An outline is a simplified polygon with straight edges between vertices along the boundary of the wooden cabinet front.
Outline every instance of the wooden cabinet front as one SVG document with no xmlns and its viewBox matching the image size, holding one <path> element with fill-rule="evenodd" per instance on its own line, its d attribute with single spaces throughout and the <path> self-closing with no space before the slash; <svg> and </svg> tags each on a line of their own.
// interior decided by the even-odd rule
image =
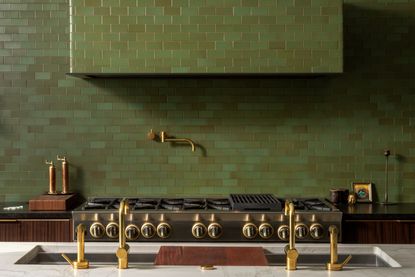
<svg viewBox="0 0 415 277">
<path fill-rule="evenodd" d="M 415 220 L 345 220 L 343 224 L 343 243 L 365 243 L 388 244 L 408 244 L 415 243 Z"/>
<path fill-rule="evenodd" d="M 24 241 L 28 242 L 32 241 L 47 242 L 68 242 L 72 241 L 71 235 L 72 231 L 71 219 L 0 219 L 0 241 Z"/>
</svg>

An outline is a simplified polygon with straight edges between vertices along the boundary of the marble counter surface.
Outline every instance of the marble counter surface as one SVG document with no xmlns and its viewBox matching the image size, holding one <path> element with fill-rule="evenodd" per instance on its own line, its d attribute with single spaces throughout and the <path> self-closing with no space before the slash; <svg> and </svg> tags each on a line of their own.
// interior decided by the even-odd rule
<svg viewBox="0 0 415 277">
<path fill-rule="evenodd" d="M 74 270 L 68 265 L 29 265 L 15 264 L 16 261 L 38 245 L 57 253 L 64 252 L 70 249 L 75 249 L 75 243 L 31 243 L 1 242 L 0 247 L 0 277 L 16 276 L 53 277 L 59 276 L 82 277 L 100 277 L 115 276 L 119 277 L 138 276 L 176 276 L 184 277 L 188 276 L 221 277 L 236 276 L 240 277 L 255 276 L 287 276 L 291 277 L 300 276 L 346 276 L 350 277 L 369 276 L 415 276 L 415 245 L 339 245 L 339 254 L 349 254 L 365 253 L 383 250 L 391 258 L 399 263 L 402 267 L 386 268 L 358 268 L 346 267 L 343 271 L 333 272 L 326 271 L 324 265 L 309 267 L 299 265 L 298 270 L 289 272 L 282 266 L 253 267 L 216 267 L 216 270 L 202 272 L 198 266 L 153 266 L 149 265 L 133 266 L 125 270 L 118 270 L 115 265 L 98 266 L 91 263 L 91 269 L 83 270 Z M 325 254 L 328 250 L 329 244 L 302 244 L 296 246 L 300 253 L 320 252 Z M 156 252 L 161 244 L 130 243 L 131 249 L 139 249 L 143 252 Z M 274 253 L 280 253 L 285 245 L 282 244 L 232 244 L 232 246 L 261 246 Z M 95 248 L 103 247 L 116 250 L 118 244 L 112 243 L 86 243 L 86 255 Z M 230 244 L 221 243 L 208 246 L 225 246 Z M 185 245 L 200 245 L 195 243 Z"/>
</svg>

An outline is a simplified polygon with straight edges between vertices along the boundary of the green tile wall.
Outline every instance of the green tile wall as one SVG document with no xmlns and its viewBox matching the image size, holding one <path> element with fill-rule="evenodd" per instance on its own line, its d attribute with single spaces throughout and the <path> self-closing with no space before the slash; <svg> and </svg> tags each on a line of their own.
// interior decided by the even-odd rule
<svg viewBox="0 0 415 277">
<path fill-rule="evenodd" d="M 347 186 L 353 181 L 372 181 L 377 185 L 379 195 L 383 194 L 384 166 L 383 148 L 388 147 L 396 155 L 390 158 L 391 201 L 415 201 L 415 58 L 413 50 L 415 43 L 415 0 L 346 0 L 344 8 L 345 74 L 320 78 L 167 78 L 82 80 L 64 75 L 69 69 L 69 5 L 67 0 L 0 0 L 0 200 L 26 200 L 47 190 L 47 166 L 42 162 L 59 154 L 67 155 L 71 165 L 70 179 L 74 189 L 86 195 L 215 195 L 233 192 L 269 192 L 283 195 L 326 196 L 329 188 Z M 146 133 L 152 128 L 158 131 L 163 129 L 178 137 L 190 137 L 203 146 L 192 153 L 189 147 L 158 143 L 146 140 Z"/>
<path fill-rule="evenodd" d="M 342 72 L 343 49 L 342 32 L 342 0 L 147 0 L 143 1 L 129 0 L 104 1 L 98 0 L 71 0 L 71 72 L 118 73 L 333 73 Z"/>
</svg>

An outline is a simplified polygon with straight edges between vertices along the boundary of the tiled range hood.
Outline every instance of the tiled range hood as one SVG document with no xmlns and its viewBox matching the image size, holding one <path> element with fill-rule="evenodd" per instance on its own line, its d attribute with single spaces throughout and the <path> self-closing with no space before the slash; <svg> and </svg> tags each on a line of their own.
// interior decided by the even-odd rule
<svg viewBox="0 0 415 277">
<path fill-rule="evenodd" d="M 341 73 L 343 69 L 342 10 L 342 0 L 144 0 L 70 0 L 71 63 L 69 75 L 83 77 L 116 77 L 156 75 L 179 76 L 207 75 L 304 74 L 316 74 Z"/>
</svg>

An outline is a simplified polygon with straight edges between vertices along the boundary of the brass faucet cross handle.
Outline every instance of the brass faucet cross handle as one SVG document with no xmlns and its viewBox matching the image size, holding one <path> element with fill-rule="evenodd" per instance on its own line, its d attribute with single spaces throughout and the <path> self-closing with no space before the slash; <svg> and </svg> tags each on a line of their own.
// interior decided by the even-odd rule
<svg viewBox="0 0 415 277">
<path fill-rule="evenodd" d="M 79 224 L 77 227 L 77 259 L 76 261 L 72 261 L 67 255 L 63 254 L 61 254 L 64 259 L 75 269 L 88 269 L 89 267 L 89 261 L 85 259 L 85 233 L 86 229 L 84 224 Z"/>
<path fill-rule="evenodd" d="M 343 267 L 349 262 L 352 257 L 350 254 L 342 263 L 338 263 L 338 230 L 336 226 L 332 225 L 329 227 L 330 239 L 330 262 L 326 264 L 327 270 L 333 271 L 337 271 L 342 270 Z"/>
</svg>

